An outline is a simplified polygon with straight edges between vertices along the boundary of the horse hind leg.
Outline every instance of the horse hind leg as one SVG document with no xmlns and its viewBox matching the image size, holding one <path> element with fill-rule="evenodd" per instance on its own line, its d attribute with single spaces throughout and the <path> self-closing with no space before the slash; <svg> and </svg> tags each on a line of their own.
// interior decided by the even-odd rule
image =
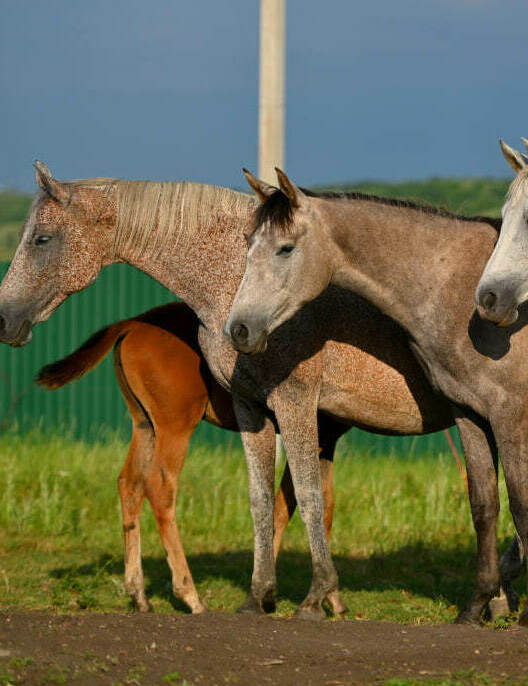
<svg viewBox="0 0 528 686">
<path fill-rule="evenodd" d="M 171 571 L 173 594 L 187 605 L 194 615 L 207 611 L 207 607 L 200 598 L 194 583 L 186 558 L 175 517 L 175 508 L 179 475 L 184 462 L 190 437 L 199 419 L 199 418 L 189 426 L 181 427 L 178 420 L 166 426 L 156 425 L 156 440 L 155 453 L 146 475 L 146 493 L 151 505 L 161 539 L 167 555 L 168 564 Z"/>
<path fill-rule="evenodd" d="M 501 579 L 501 588 L 499 596 L 491 600 L 489 604 L 490 615 L 492 620 L 509 614 L 518 612 L 519 608 L 520 599 L 518 594 L 512 586 L 513 581 L 521 574 L 524 560 L 524 553 L 523 546 L 517 534 L 513 539 L 509 547 L 501 557 L 499 564 Z"/>
<path fill-rule="evenodd" d="M 146 596 L 144 578 L 141 559 L 140 526 L 140 517 L 144 495 L 143 469 L 145 462 L 149 460 L 153 449 L 153 441 L 152 430 L 148 422 L 138 423 L 134 422 L 133 434 L 127 458 L 118 479 L 118 486 L 121 503 L 124 538 L 125 558 L 125 587 L 136 609 L 142 612 L 152 611 L 152 607 Z"/>
<path fill-rule="evenodd" d="M 477 562 L 477 578 L 476 587 L 470 602 L 457 618 L 457 623 L 480 623 L 482 613 L 491 599 L 498 594 L 500 586 L 499 562 L 497 544 L 497 522 L 499 507 L 497 476 L 497 449 L 490 427 L 466 416 L 459 416 L 456 420 L 465 454 L 468 477 L 469 496 L 474 526 L 476 532 L 478 553 Z"/>
</svg>

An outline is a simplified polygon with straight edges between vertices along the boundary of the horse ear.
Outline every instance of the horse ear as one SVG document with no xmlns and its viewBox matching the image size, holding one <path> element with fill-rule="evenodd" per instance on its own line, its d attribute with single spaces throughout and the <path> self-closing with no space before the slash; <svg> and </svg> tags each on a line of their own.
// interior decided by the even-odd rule
<svg viewBox="0 0 528 686">
<path fill-rule="evenodd" d="M 501 138 L 500 140 L 500 144 L 503 154 L 505 158 L 508 163 L 516 173 L 527 166 L 528 161 L 524 155 L 511 147 L 505 143 Z"/>
<path fill-rule="evenodd" d="M 287 196 L 290 201 L 291 206 L 295 208 L 299 206 L 302 193 L 298 187 L 294 183 L 290 181 L 286 174 L 280 169 L 276 167 L 275 170 L 277 174 L 279 185 L 280 190 Z"/>
<path fill-rule="evenodd" d="M 271 195 L 278 190 L 278 188 L 258 179 L 245 168 L 243 168 L 243 172 L 247 180 L 249 185 L 253 190 L 256 194 L 262 203 Z"/>
<path fill-rule="evenodd" d="M 49 194 L 53 198 L 63 205 L 67 205 L 70 200 L 70 191 L 65 185 L 53 178 L 50 171 L 47 166 L 40 161 L 36 160 L 34 164 L 36 181 L 40 188 Z"/>
</svg>

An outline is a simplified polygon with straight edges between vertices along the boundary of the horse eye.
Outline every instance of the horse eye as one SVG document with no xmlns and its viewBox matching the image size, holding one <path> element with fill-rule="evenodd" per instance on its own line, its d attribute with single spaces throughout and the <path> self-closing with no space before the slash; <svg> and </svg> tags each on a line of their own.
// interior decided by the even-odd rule
<svg viewBox="0 0 528 686">
<path fill-rule="evenodd" d="M 276 253 L 277 255 L 286 256 L 288 255 L 294 250 L 295 246 L 291 244 L 287 244 L 282 246 L 281 246 Z"/>
<path fill-rule="evenodd" d="M 38 235 L 34 240 L 34 244 L 37 246 L 41 246 L 46 244 L 51 240 L 52 236 L 48 235 Z"/>
</svg>

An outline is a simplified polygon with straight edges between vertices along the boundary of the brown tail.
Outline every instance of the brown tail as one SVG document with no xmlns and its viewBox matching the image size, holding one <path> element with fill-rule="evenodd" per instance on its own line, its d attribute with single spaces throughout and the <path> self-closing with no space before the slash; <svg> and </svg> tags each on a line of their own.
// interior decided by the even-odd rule
<svg viewBox="0 0 528 686">
<path fill-rule="evenodd" d="M 59 388 L 82 376 L 100 363 L 120 337 L 128 332 L 133 322 L 132 320 L 123 320 L 102 329 L 95 333 L 76 350 L 64 358 L 44 366 L 38 373 L 35 379 L 36 383 L 49 389 Z"/>
</svg>

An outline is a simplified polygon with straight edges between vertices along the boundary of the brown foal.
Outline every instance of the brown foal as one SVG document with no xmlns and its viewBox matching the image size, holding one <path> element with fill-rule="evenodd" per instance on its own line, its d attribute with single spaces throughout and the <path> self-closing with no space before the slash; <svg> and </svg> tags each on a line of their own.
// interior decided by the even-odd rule
<svg viewBox="0 0 528 686">
<path fill-rule="evenodd" d="M 136 608 L 142 612 L 152 609 L 146 595 L 141 559 L 140 518 L 144 496 L 150 501 L 171 572 L 173 592 L 196 614 L 207 609 L 197 592 L 186 558 L 175 517 L 175 507 L 179 477 L 186 455 L 189 440 L 199 422 L 203 419 L 217 426 L 238 432 L 231 395 L 215 381 L 200 351 L 197 341 L 199 322 L 193 311 L 182 302 L 174 302 L 148 311 L 136 317 L 117 322 L 97 332 L 78 349 L 66 357 L 42 368 L 37 377 L 37 383 L 49 389 L 56 389 L 82 376 L 99 364 L 114 345 L 114 365 L 117 378 L 132 419 L 133 431 L 127 457 L 118 478 L 118 485 L 122 511 L 125 551 L 125 586 Z M 277 557 L 283 532 L 296 507 L 290 471 L 286 466 L 275 503 L 274 524 L 274 552 Z M 325 527 L 329 538 L 333 516 L 333 450 L 330 459 L 320 460 L 325 498 Z M 328 436 L 323 436 L 322 457 L 327 456 Z M 337 439 L 331 438 L 332 449 Z"/>
</svg>

